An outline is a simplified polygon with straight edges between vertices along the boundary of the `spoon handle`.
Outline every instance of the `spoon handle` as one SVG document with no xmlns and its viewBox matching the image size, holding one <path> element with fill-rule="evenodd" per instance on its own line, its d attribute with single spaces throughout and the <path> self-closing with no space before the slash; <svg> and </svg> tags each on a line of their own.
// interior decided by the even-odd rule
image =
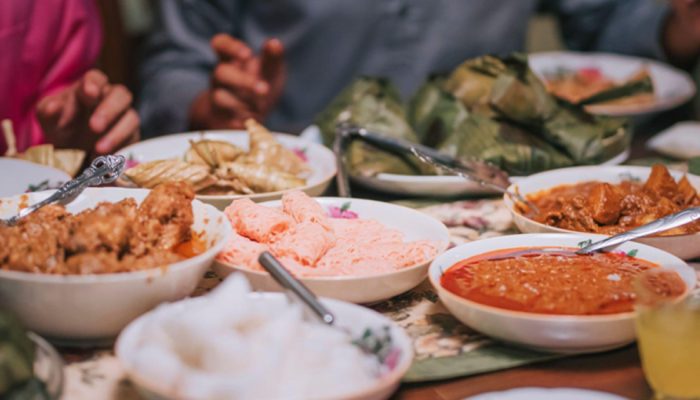
<svg viewBox="0 0 700 400">
<path fill-rule="evenodd" d="M 293 296 L 293 298 L 300 299 L 320 320 L 329 325 L 333 324 L 335 318 L 318 300 L 316 296 L 303 285 L 300 281 L 293 277 L 281 263 L 269 252 L 263 252 L 259 257 L 259 262 L 285 290 L 287 294 Z"/>
<path fill-rule="evenodd" d="M 700 207 L 692 207 L 657 220 L 639 227 L 605 239 L 594 243 L 577 251 L 578 254 L 585 254 L 621 244 L 628 241 L 666 231 L 675 228 L 686 225 L 695 221 L 700 220 Z"/>
</svg>

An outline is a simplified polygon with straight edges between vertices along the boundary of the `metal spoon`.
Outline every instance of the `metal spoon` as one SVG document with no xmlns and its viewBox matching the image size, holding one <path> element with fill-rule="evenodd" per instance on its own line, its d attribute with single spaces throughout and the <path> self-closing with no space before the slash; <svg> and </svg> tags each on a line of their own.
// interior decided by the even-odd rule
<svg viewBox="0 0 700 400">
<path fill-rule="evenodd" d="M 295 301 L 299 300 L 323 322 L 329 325 L 333 324 L 335 318 L 318 300 L 316 296 L 303 285 L 300 281 L 293 277 L 283 265 L 269 252 L 263 252 L 259 257 L 259 262 L 270 274 L 285 290 L 285 292 L 290 299 Z"/>
<path fill-rule="evenodd" d="M 628 231 L 602 240 L 591 244 L 577 251 L 577 254 L 587 254 L 595 251 L 602 250 L 619 245 L 628 241 L 655 234 L 686 225 L 695 221 L 700 220 L 700 207 L 692 207 L 670 215 Z"/>
<path fill-rule="evenodd" d="M 414 155 L 422 162 L 459 176 L 508 195 L 532 209 L 536 213 L 540 212 L 536 206 L 522 196 L 506 189 L 510 184 L 508 174 L 504 171 L 490 163 L 475 159 L 459 159 L 448 156 L 428 147 L 403 140 L 384 136 L 350 124 L 340 123 L 336 129 L 336 135 L 334 143 L 334 150 L 337 156 L 338 170 L 337 176 L 339 193 L 341 197 L 350 197 L 350 192 L 348 176 L 345 166 L 347 165 L 346 153 L 348 143 L 354 139 L 359 139 L 391 152 L 406 155 Z"/>
<path fill-rule="evenodd" d="M 108 155 L 96 158 L 92 163 L 80 176 L 65 183 L 60 187 L 50 196 L 42 201 L 20 210 L 18 214 L 6 220 L 0 220 L 0 225 L 13 226 L 22 218 L 38 210 L 44 206 L 53 203 L 78 195 L 87 187 L 110 183 L 114 182 L 124 169 L 125 159 L 122 155 Z"/>
</svg>

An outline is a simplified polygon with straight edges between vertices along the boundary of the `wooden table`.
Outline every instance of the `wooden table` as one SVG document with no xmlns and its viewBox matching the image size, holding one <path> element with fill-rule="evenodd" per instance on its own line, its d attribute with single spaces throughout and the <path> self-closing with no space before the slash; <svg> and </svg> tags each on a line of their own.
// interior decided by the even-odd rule
<svg viewBox="0 0 700 400">
<path fill-rule="evenodd" d="M 521 387 L 573 387 L 617 394 L 633 400 L 651 400 L 652 392 L 643 375 L 636 345 L 631 345 L 619 350 L 600 354 L 579 356 L 531 365 L 510 370 L 435 383 L 417 384 L 403 384 L 392 400 L 458 400 L 485 392 L 498 391 Z"/>
</svg>

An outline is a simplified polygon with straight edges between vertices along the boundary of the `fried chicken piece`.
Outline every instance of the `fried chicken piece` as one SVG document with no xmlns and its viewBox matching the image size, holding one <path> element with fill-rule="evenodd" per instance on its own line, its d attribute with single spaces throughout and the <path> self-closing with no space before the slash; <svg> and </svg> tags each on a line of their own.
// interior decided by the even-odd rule
<svg viewBox="0 0 700 400">
<path fill-rule="evenodd" d="M 680 193 L 679 200 L 681 201 L 681 205 L 690 205 L 696 197 L 697 195 L 696 189 L 691 184 L 686 175 L 684 175 L 682 179 L 678 183 L 678 192 Z"/>
<path fill-rule="evenodd" d="M 82 253 L 70 257 L 64 265 L 58 272 L 62 274 L 78 275 L 97 274 L 105 274 L 123 272 L 129 272 L 128 266 L 119 261 L 116 253 L 102 251 L 100 252 Z"/>
<path fill-rule="evenodd" d="M 161 267 L 162 268 L 185 259 L 185 257 L 171 251 L 159 250 L 156 249 L 141 257 L 137 257 L 130 255 L 125 256 L 122 260 L 122 263 L 128 265 L 130 271 L 145 270 Z"/>
<path fill-rule="evenodd" d="M 110 251 L 119 254 L 126 251 L 136 218 L 137 204 L 133 198 L 128 198 L 116 203 L 102 202 L 93 209 L 86 210 L 72 217 L 73 229 L 73 235 L 66 247 L 70 252 L 77 253 L 93 252 L 101 250 Z"/>
<path fill-rule="evenodd" d="M 191 185 L 181 182 L 168 182 L 155 187 L 138 208 L 138 221 L 135 227 L 135 234 L 130 243 L 131 253 L 136 256 L 144 255 L 153 247 L 164 250 L 172 249 L 178 244 L 189 239 L 191 226 L 194 221 L 194 216 L 191 203 L 194 198 L 194 191 Z"/>
</svg>

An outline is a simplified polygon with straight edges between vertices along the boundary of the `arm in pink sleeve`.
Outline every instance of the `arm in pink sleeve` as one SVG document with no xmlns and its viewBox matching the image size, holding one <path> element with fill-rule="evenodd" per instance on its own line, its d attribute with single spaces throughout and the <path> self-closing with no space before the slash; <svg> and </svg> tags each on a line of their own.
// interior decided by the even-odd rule
<svg viewBox="0 0 700 400">
<path fill-rule="evenodd" d="M 93 0 L 64 0 L 56 3 L 57 7 L 48 6 L 49 3 L 44 3 L 44 12 L 39 11 L 34 16 L 31 27 L 52 27 L 52 36 L 38 31 L 36 36 L 31 31 L 29 40 L 46 40 L 42 44 L 51 58 L 46 66 L 31 113 L 31 123 L 26 127 L 30 129 L 31 145 L 44 143 L 44 137 L 36 117 L 36 106 L 42 98 L 59 92 L 80 78 L 93 67 L 99 54 L 102 38 L 102 33 L 99 13 Z"/>
</svg>

